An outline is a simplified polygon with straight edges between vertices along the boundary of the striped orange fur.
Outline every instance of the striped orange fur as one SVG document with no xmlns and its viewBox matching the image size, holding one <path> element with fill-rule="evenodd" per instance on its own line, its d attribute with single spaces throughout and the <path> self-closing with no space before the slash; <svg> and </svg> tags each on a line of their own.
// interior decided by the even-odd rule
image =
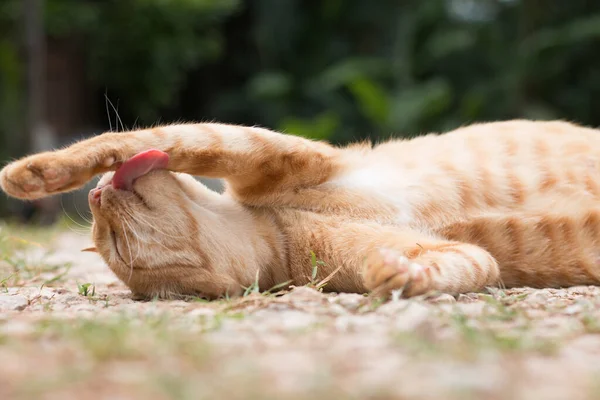
<svg viewBox="0 0 600 400">
<path fill-rule="evenodd" d="M 79 188 L 96 175 L 105 173 L 91 208 L 94 216 L 93 235 L 97 250 L 114 272 L 136 295 L 166 297 L 185 294 L 213 297 L 239 294 L 257 279 L 262 290 L 290 280 L 295 285 L 305 284 L 311 277 L 310 251 L 323 261 L 318 270 L 321 279 L 339 268 L 327 285 L 326 290 L 385 294 L 400 288 L 405 296 L 419 295 L 434 290 L 452 293 L 475 291 L 493 285 L 551 287 L 600 283 L 600 131 L 564 122 L 512 121 L 470 125 L 442 135 L 432 134 L 409 140 L 396 140 L 374 146 L 363 144 L 340 148 L 259 128 L 210 123 L 173 125 L 122 133 L 108 132 L 57 151 L 33 155 L 11 163 L 0 172 L 0 185 L 7 194 L 21 199 L 33 199 Z M 118 165 L 147 149 L 159 149 L 169 154 L 168 169 L 154 170 L 136 179 L 131 190 L 116 189 L 109 184 Z M 224 178 L 228 186 L 224 194 L 214 193 L 189 175 Z"/>
</svg>

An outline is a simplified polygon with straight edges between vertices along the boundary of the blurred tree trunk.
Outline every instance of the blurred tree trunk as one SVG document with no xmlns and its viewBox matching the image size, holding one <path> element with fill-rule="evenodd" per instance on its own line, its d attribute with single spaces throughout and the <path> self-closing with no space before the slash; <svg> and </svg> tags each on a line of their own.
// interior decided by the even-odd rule
<svg viewBox="0 0 600 400">
<path fill-rule="evenodd" d="M 56 146 L 56 139 L 46 120 L 46 57 L 45 32 L 43 19 L 44 7 L 44 0 L 24 0 L 22 4 L 24 8 L 25 50 L 25 56 L 27 73 L 26 78 L 26 119 L 25 124 L 26 134 L 22 141 L 22 153 L 32 153 L 51 149 Z M 27 220 L 34 216 L 42 223 L 50 223 L 54 221 L 60 208 L 60 201 L 58 197 L 53 197 L 34 202 L 25 207 L 23 215 Z"/>
</svg>

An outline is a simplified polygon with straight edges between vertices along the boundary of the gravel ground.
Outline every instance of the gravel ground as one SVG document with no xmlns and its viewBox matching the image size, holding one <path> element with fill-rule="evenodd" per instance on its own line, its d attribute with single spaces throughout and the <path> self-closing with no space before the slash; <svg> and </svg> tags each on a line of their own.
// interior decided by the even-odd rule
<svg viewBox="0 0 600 400">
<path fill-rule="evenodd" d="M 379 399 L 600 399 L 600 290 L 596 287 L 534 290 L 528 288 L 492 291 L 455 296 L 443 295 L 407 300 L 395 299 L 385 303 L 359 294 L 324 294 L 309 287 L 299 287 L 280 295 L 252 294 L 241 299 L 206 302 L 196 298 L 188 301 L 134 301 L 96 254 L 78 251 L 90 244 L 89 235 L 58 231 L 23 234 L 5 227 L 0 232 L 4 262 L 0 261 L 0 399 L 129 399 L 272 399 L 333 398 Z M 27 235 L 41 237 L 42 244 L 20 238 Z"/>
</svg>

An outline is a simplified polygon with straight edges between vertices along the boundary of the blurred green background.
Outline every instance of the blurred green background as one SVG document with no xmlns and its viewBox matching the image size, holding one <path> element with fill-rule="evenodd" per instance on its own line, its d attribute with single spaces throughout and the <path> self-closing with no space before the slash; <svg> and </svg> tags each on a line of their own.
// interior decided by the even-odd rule
<svg viewBox="0 0 600 400">
<path fill-rule="evenodd" d="M 340 143 L 369 138 L 407 137 L 434 131 L 443 131 L 476 121 L 516 118 L 565 119 L 593 126 L 600 126 L 600 1 L 594 0 L 113 0 L 1 0 L 0 5 L 0 160 L 7 160 L 99 132 L 176 121 L 216 121 L 265 126 L 285 132 Z M 4 214 L 16 212 L 3 204 Z"/>
</svg>

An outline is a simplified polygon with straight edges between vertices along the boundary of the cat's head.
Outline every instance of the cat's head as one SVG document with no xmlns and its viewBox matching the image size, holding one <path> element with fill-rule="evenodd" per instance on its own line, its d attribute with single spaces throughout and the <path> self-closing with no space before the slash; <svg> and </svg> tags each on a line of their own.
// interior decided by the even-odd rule
<svg viewBox="0 0 600 400">
<path fill-rule="evenodd" d="M 122 164 L 116 172 L 109 172 L 100 179 L 96 188 L 91 190 L 88 197 L 93 217 L 93 238 L 97 251 L 116 275 L 139 297 L 173 297 L 181 295 L 196 295 L 208 297 L 216 297 L 228 291 L 235 291 L 233 282 L 226 283 L 210 263 L 210 249 L 201 248 L 203 232 L 195 212 L 202 190 L 208 190 L 191 176 L 167 171 L 168 155 L 157 150 L 150 150 L 139 154 Z"/>
</svg>

